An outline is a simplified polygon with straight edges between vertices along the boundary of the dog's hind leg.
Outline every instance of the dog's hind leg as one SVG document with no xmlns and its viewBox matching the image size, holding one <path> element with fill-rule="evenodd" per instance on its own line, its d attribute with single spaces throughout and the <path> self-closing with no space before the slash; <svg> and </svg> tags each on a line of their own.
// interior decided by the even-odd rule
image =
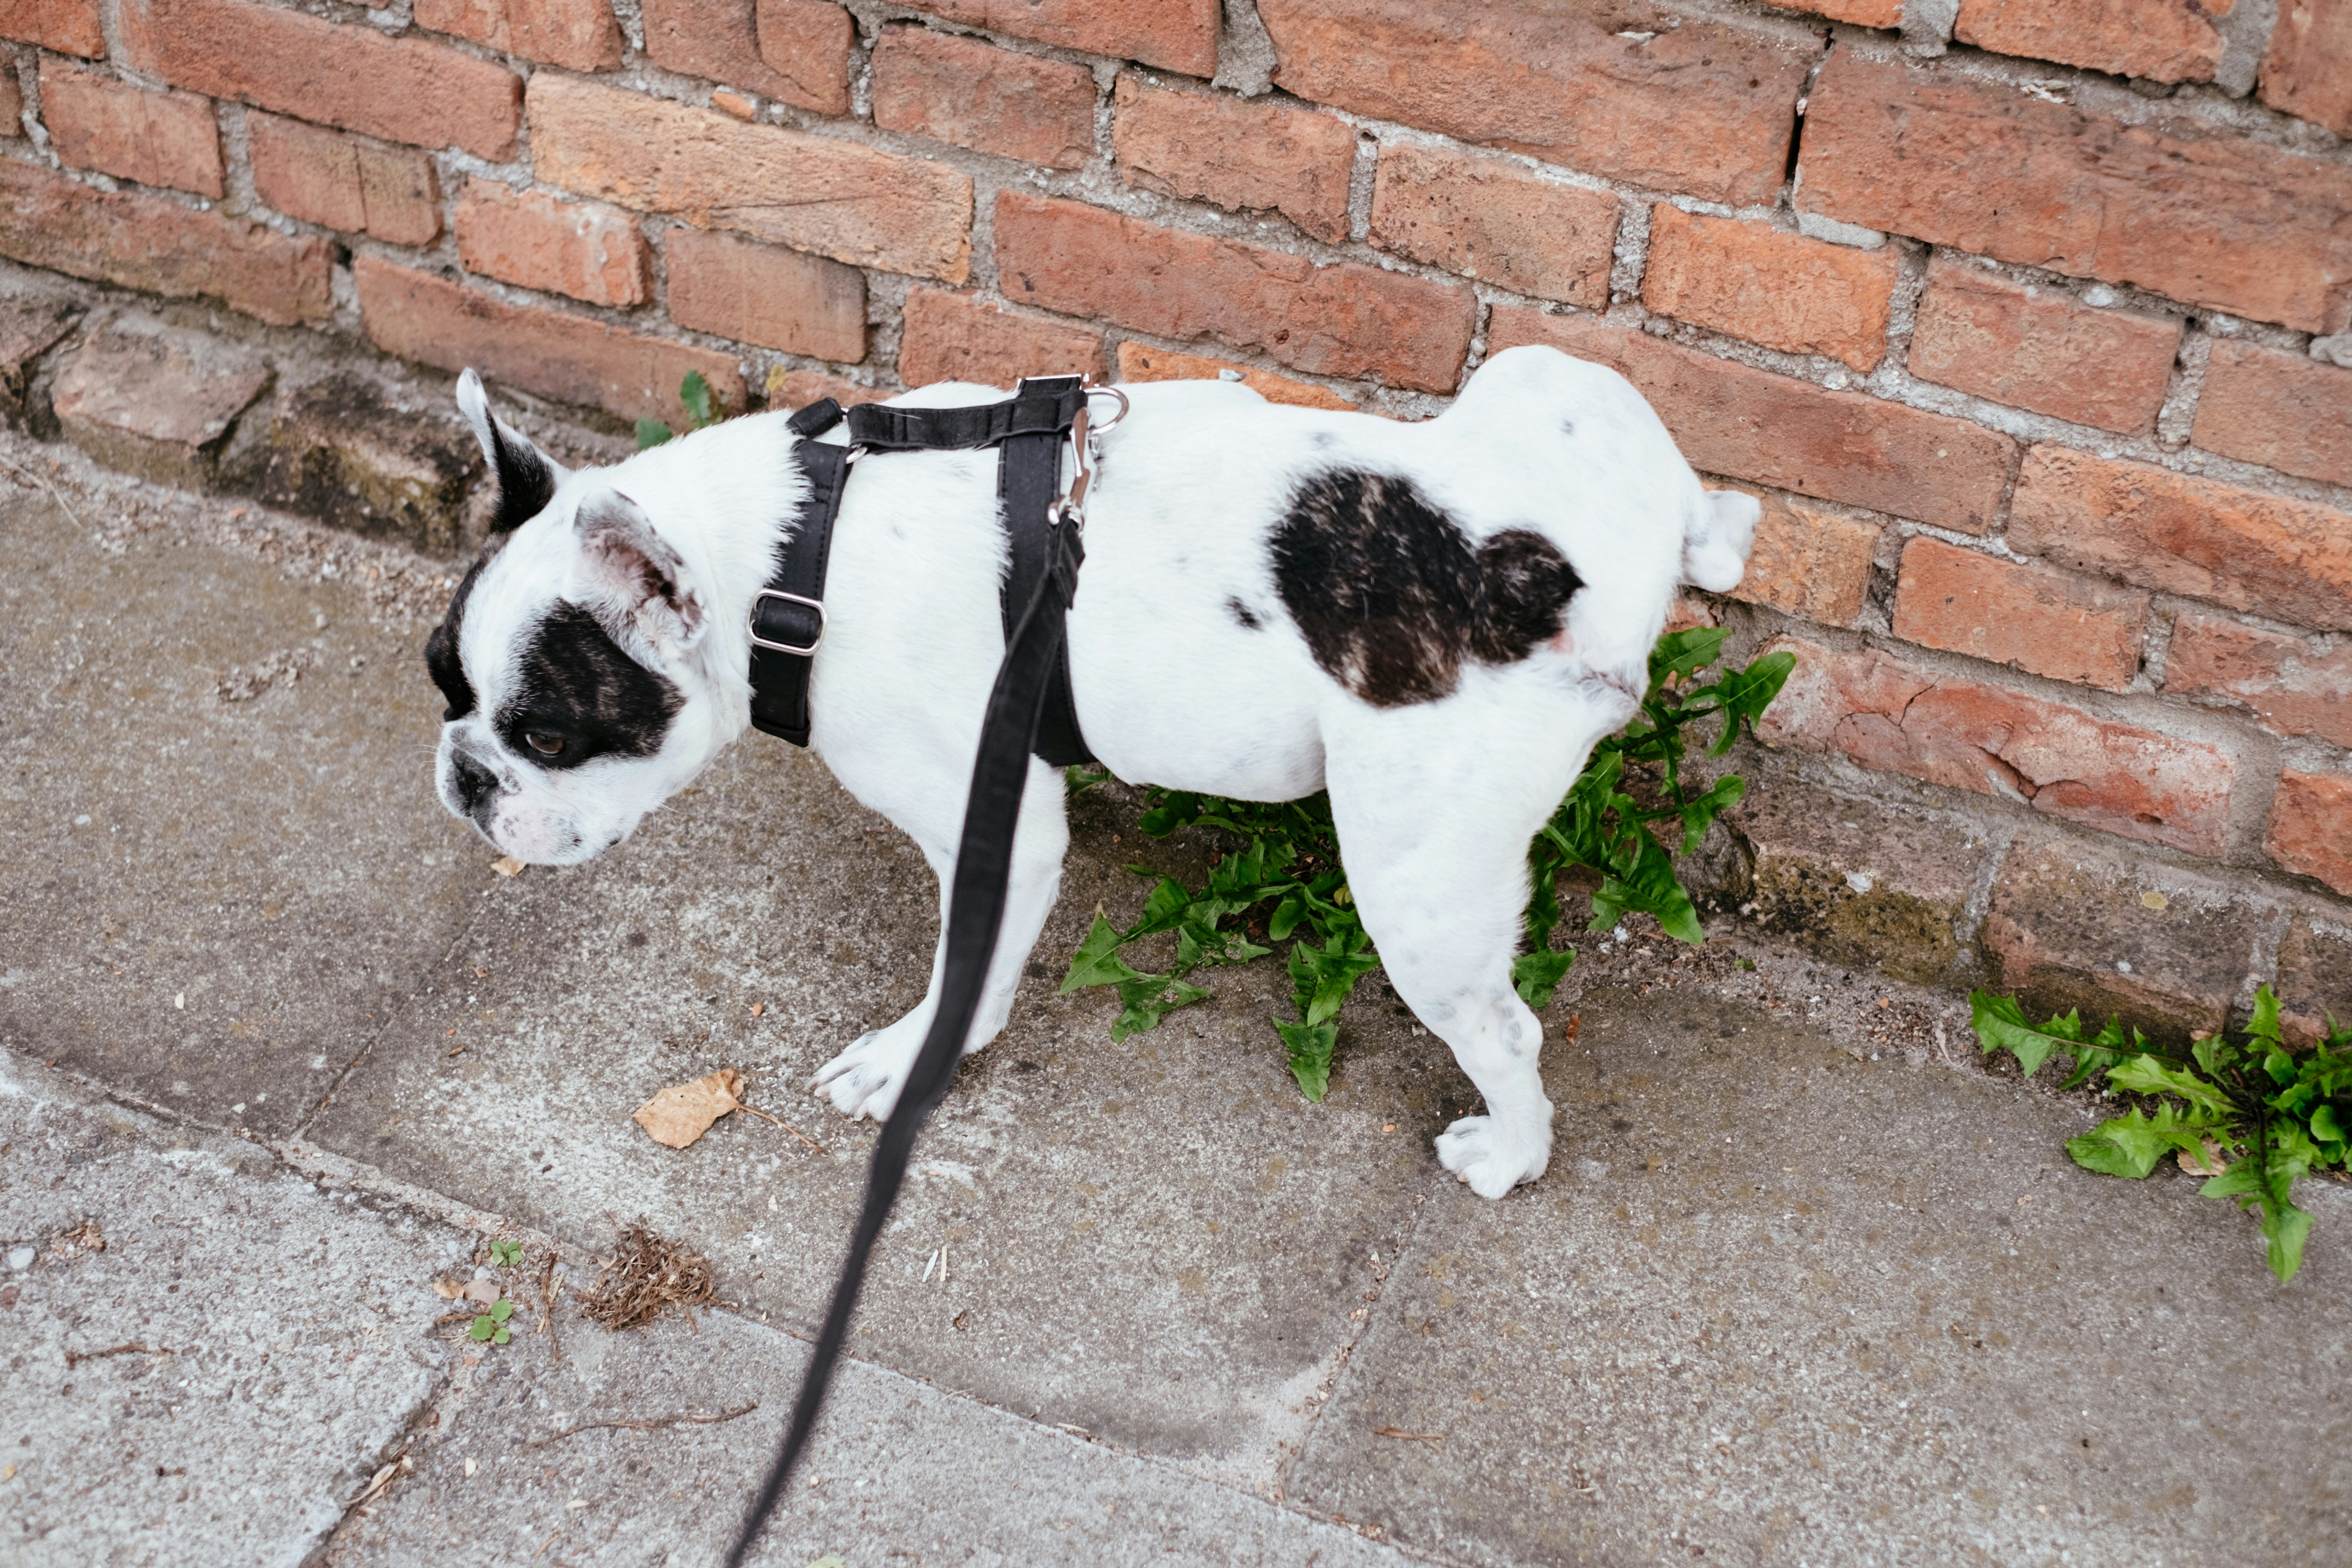
<svg viewBox="0 0 2352 1568">
<path fill-rule="evenodd" d="M 1068 837 L 1062 773 L 1033 758 L 1016 834 L 1003 925 L 982 999 L 965 1046 L 966 1055 L 987 1045 L 1005 1026 L 1028 958 L 1057 897 Z M 919 1005 L 888 1026 L 869 1032 L 817 1070 L 809 1087 L 845 1114 L 887 1120 L 896 1104 L 908 1070 L 935 1016 L 943 972 L 948 910 L 961 820 L 927 810 L 923 821 L 908 821 L 895 809 L 892 819 L 915 837 L 940 879 L 941 931 L 928 992 Z"/>
<path fill-rule="evenodd" d="M 1456 1120 L 1435 1142 L 1440 1163 L 1485 1197 L 1497 1198 L 1545 1172 L 1552 1142 L 1552 1110 L 1538 1074 L 1540 1023 L 1517 994 L 1510 975 L 1528 894 L 1527 854 L 1531 837 L 1559 803 L 1583 754 L 1580 727 L 1551 711 L 1549 724 L 1528 723 L 1527 715 L 1463 713 L 1460 697 L 1438 705 L 1353 714 L 1327 728 L 1327 779 L 1350 891 L 1398 995 L 1444 1040 L 1486 1101 L 1486 1113 Z"/>
</svg>

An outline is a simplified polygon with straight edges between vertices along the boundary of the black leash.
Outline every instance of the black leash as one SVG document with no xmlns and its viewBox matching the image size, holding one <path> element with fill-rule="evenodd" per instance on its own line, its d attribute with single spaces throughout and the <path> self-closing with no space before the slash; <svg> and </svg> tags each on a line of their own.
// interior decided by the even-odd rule
<svg viewBox="0 0 2352 1568">
<path fill-rule="evenodd" d="M 971 1028 L 1001 931 L 1013 841 L 1033 752 L 1056 684 L 1066 702 L 1066 620 L 1084 556 L 1078 521 L 1087 479 L 1087 423 L 1082 390 L 1061 427 L 1003 432 L 1000 481 L 1010 527 L 1020 536 L 1011 506 L 1035 504 L 1043 524 L 1034 586 L 1009 633 L 1007 648 L 986 708 L 950 897 L 945 961 L 938 1011 L 877 1142 L 851 1244 L 793 1411 L 792 1423 L 726 1562 L 740 1568 L 775 1507 L 813 1433 L 843 1347 L 874 1247 L 903 1185 L 915 1142 L 924 1122 L 946 1093 Z M 1059 445 L 1066 430 L 1074 437 L 1078 458 L 1069 501 L 1057 501 Z M 886 412 L 974 414 L 1011 408 L 1008 403 L 979 410 Z M 1024 472 L 1017 480 L 1004 476 L 1017 465 Z"/>
</svg>

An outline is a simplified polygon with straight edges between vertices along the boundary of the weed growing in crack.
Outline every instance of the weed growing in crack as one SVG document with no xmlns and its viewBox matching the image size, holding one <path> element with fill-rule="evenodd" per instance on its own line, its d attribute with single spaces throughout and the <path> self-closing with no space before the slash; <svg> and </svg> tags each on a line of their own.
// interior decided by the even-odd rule
<svg viewBox="0 0 2352 1568">
<path fill-rule="evenodd" d="M 2327 1037 L 2307 1052 L 2291 1051 L 2283 1037 L 2278 1001 L 2263 984 L 2241 1043 L 2218 1034 L 2195 1036 L 2186 1056 L 2151 1047 L 2138 1031 L 2112 1017 L 2096 1036 L 2086 1038 L 2077 1011 L 2031 1026 L 2015 999 L 1972 993 L 1972 1026 L 1987 1055 L 2008 1049 L 2029 1077 L 2053 1056 L 2066 1057 L 2071 1070 L 2061 1087 L 2071 1089 L 2103 1075 L 2109 1090 L 2144 1097 L 2144 1101 L 2065 1145 L 2075 1163 L 2096 1173 L 2136 1179 L 2147 1177 L 2167 1152 L 2175 1153 L 2183 1169 L 2210 1177 L 2200 1190 L 2205 1196 L 2234 1198 L 2242 1207 L 2259 1207 L 2270 1268 L 2284 1282 L 2298 1271 L 2312 1218 L 2290 1201 L 2294 1184 L 2314 1170 L 2345 1169 L 2352 1157 L 2352 1029 L 2330 1019 Z"/>
</svg>

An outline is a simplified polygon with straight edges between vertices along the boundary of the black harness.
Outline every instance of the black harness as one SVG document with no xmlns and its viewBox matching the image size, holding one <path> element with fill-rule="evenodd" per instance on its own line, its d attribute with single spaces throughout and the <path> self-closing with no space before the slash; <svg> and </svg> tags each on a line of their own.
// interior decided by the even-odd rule
<svg viewBox="0 0 2352 1568">
<path fill-rule="evenodd" d="M 1001 614 L 1009 648 L 1015 624 L 1046 574 L 1058 496 L 1060 445 L 1080 423 L 1087 395 L 1079 376 L 1024 379 L 1012 398 L 996 404 L 949 408 L 904 408 L 876 403 L 843 407 L 829 396 L 796 412 L 789 420 L 812 490 L 751 616 L 752 722 L 764 731 L 804 748 L 810 738 L 809 687 L 814 658 L 824 634 L 824 592 L 833 531 L 851 468 L 867 454 L 999 447 L 998 495 L 1011 545 L 1010 569 L 1001 589 Z M 1066 649 L 1056 655 L 1033 746 L 1036 755 L 1054 766 L 1092 763 L 1074 711 Z M 814 439 L 846 420 L 850 440 L 845 447 Z"/>
<path fill-rule="evenodd" d="M 831 532 L 849 468 L 866 453 L 1000 447 L 999 493 L 1012 545 L 1012 566 L 1002 594 L 1007 646 L 984 717 L 950 896 L 939 1008 L 877 1145 L 854 1235 L 794 1405 L 791 1425 L 726 1562 L 732 1568 L 743 1563 L 808 1442 L 844 1343 L 872 1250 L 903 1184 L 918 1132 L 948 1089 L 973 1022 L 1002 926 L 1015 828 L 1033 753 L 1055 766 L 1089 761 L 1071 704 L 1064 633 L 1084 553 L 1079 533 L 1089 476 L 1087 390 L 1076 376 L 1023 381 L 1012 400 L 971 408 L 911 409 L 866 404 L 845 411 L 828 398 L 792 416 L 813 489 L 795 531 L 751 614 L 754 723 L 796 744 L 807 744 L 809 669 L 824 632 L 823 592 Z M 1060 493 L 1059 456 L 1063 439 L 1072 439 L 1076 460 L 1070 493 Z M 846 416 L 852 443 L 846 449 L 811 440 Z"/>
</svg>

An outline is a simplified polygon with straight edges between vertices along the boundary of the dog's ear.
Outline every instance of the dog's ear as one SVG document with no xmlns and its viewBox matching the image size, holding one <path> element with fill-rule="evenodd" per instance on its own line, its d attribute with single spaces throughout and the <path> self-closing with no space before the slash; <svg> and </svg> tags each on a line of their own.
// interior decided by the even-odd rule
<svg viewBox="0 0 2352 1568">
<path fill-rule="evenodd" d="M 566 470 L 545 456 L 530 439 L 492 415 L 480 377 L 469 367 L 463 372 L 457 385 L 457 404 L 477 437 L 498 485 L 498 507 L 488 530 L 493 537 L 510 532 L 545 509 Z"/>
<path fill-rule="evenodd" d="M 697 642 L 707 626 L 706 598 L 680 555 L 656 533 L 646 513 L 633 499 L 614 489 L 583 499 L 574 523 L 581 548 L 571 596 L 595 617 L 623 647 L 658 658 L 681 653 Z"/>
<path fill-rule="evenodd" d="M 1761 508 L 1755 498 L 1732 490 L 1704 491 L 1702 500 L 1686 525 L 1683 568 L 1684 581 L 1706 592 L 1727 593 L 1742 580 Z"/>
</svg>

